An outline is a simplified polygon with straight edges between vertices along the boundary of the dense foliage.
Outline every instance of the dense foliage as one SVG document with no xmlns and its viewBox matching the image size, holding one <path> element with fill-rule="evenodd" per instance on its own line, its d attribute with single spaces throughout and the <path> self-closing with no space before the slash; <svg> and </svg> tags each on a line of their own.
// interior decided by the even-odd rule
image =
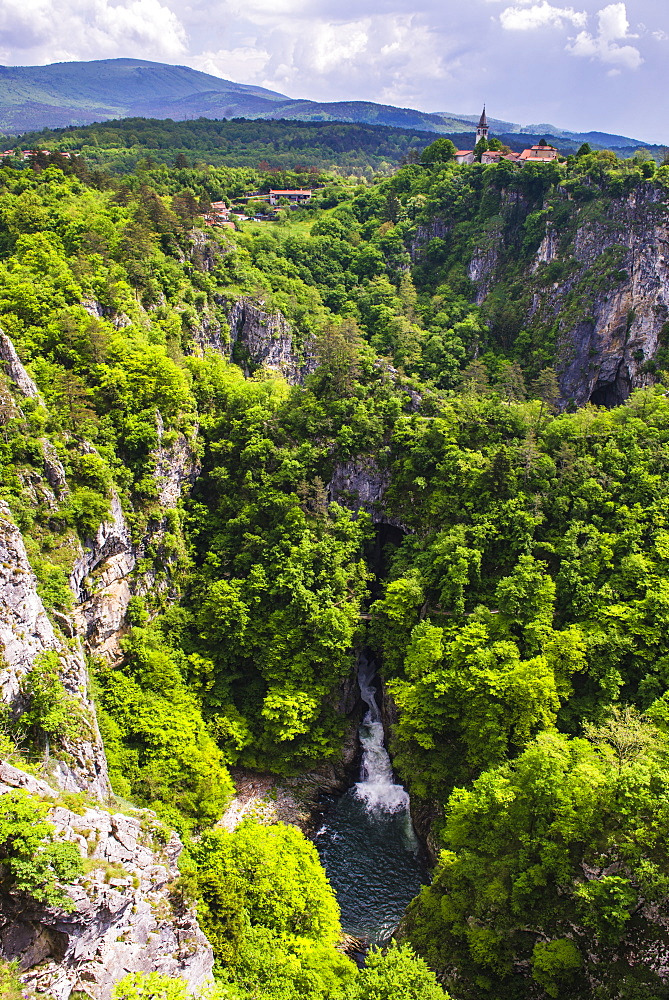
<svg viewBox="0 0 669 1000">
<path fill-rule="evenodd" d="M 197 1000 L 253 1000 L 260 996 L 269 1000 L 298 1000 L 325 997 L 329 1000 L 449 1000 L 424 961 L 416 957 L 409 946 L 392 946 L 384 953 L 374 949 L 370 952 L 364 969 L 356 974 L 343 956 L 339 956 L 340 978 L 331 977 L 324 983 L 321 977 L 323 967 L 322 956 L 317 964 L 304 962 L 305 955 L 301 953 L 302 965 L 301 971 L 294 955 L 284 956 L 284 962 L 276 963 L 279 956 L 261 952 L 263 960 L 272 962 L 262 980 L 246 987 L 238 982 L 219 982 L 202 993 Z M 189 994 L 187 981 L 153 973 L 127 975 L 114 987 L 113 1000 L 185 1000 Z M 344 968 L 347 973 L 342 982 L 341 972 Z"/>
<path fill-rule="evenodd" d="M 247 823 L 231 834 L 214 827 L 232 792 L 229 764 L 294 775 L 339 752 L 345 723 L 338 708 L 356 646 L 373 645 L 398 714 L 391 741 L 396 764 L 443 849 L 433 884 L 413 903 L 401 933 L 457 997 L 653 997 L 664 988 L 653 960 L 669 898 L 666 732 L 669 728 L 669 402 L 661 385 L 637 391 L 620 407 L 559 411 L 560 336 L 598 293 L 625 280 L 616 247 L 585 268 L 570 253 L 576 227 L 612 211 L 629 192 L 646 195 L 663 211 L 668 168 L 586 151 L 564 164 L 457 167 L 440 139 L 430 153 L 375 184 L 328 183 L 310 207 L 238 229 L 202 231 L 198 220 L 212 198 L 240 199 L 259 178 L 246 168 L 143 165 L 136 173 L 116 181 L 71 164 L 69 174 L 52 164 L 0 170 L 0 321 L 36 385 L 27 395 L 2 378 L 1 493 L 23 531 L 44 601 L 58 623 L 73 601 L 66 579 L 79 544 L 89 543 L 102 521 L 124 514 L 139 556 L 119 659 L 94 664 L 100 721 L 116 792 L 151 808 L 193 840 L 180 891 L 195 896 L 217 955 L 221 997 L 431 999 L 442 995 L 433 972 L 405 946 L 372 957 L 361 974 L 335 948 L 339 927 L 336 905 L 311 845 L 291 828 Z M 54 654 L 39 662 L 24 683 L 23 733 L 38 745 L 76 738 Z M 283 365 L 291 381 L 266 368 L 231 323 L 235 302 L 275 346 L 291 327 Z M 495 282 L 483 306 L 474 305 L 468 266 L 495 246 L 498 258 Z M 566 292 L 552 323 L 528 309 L 535 292 L 563 281 Z M 363 513 L 347 490 L 327 492 L 334 474 L 366 478 L 373 498 Z M 534 267 L 549 222 L 558 232 L 559 258 Z M 174 470 L 196 483 L 178 502 L 163 488 Z M 137 980 L 123 985 L 128 998 L 181 987 Z M 666 359 L 663 347 L 647 372 L 661 380 Z M 379 483 L 391 529 L 379 524 Z M 43 846 L 47 878 L 61 877 Z"/>
<path fill-rule="evenodd" d="M 667 746 L 648 722 L 615 716 L 604 728 L 588 730 L 589 742 L 552 733 L 541 734 L 512 762 L 485 773 L 468 790 L 459 789 L 450 797 L 443 837 L 445 845 L 433 883 L 412 906 L 406 920 L 412 938 L 431 962 L 456 974 L 462 997 L 497 996 L 500 978 L 505 982 L 505 997 L 527 997 L 529 985 L 513 974 L 515 962 L 529 963 L 534 981 L 552 997 L 582 995 L 594 982 L 622 997 L 651 996 L 660 988 L 653 953 L 664 948 L 665 936 L 647 907 L 665 898 L 668 870 L 663 846 L 667 835 Z M 621 948 L 621 941 L 637 942 L 633 958 L 630 943 Z"/>
<path fill-rule="evenodd" d="M 63 889 L 63 885 L 72 881 L 84 871 L 78 848 L 74 845 L 54 838 L 54 826 L 44 819 L 50 807 L 24 791 L 6 791 L 0 798 L 0 894 L 19 903 L 34 900 L 67 910 L 73 909 L 74 905 Z"/>
<path fill-rule="evenodd" d="M 29 150 L 34 147 L 79 152 L 91 163 L 118 173 L 130 173 L 147 154 L 157 162 L 177 166 L 196 162 L 219 166 L 258 168 L 261 164 L 285 170 L 305 169 L 330 170 L 343 175 L 368 176 L 388 172 L 413 150 L 420 150 L 435 138 L 428 132 L 383 126 L 326 121 L 318 122 L 278 120 L 210 120 L 178 121 L 137 118 L 127 118 L 86 126 L 29 133 L 11 142 Z"/>
</svg>

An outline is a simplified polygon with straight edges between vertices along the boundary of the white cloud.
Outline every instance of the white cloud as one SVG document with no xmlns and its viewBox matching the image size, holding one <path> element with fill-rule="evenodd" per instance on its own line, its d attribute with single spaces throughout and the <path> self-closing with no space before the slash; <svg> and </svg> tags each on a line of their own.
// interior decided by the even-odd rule
<svg viewBox="0 0 669 1000">
<path fill-rule="evenodd" d="M 0 0 L 0 64 L 27 65 L 74 59 L 81 60 L 131 56 L 170 63 L 184 63 L 221 77 L 319 101 L 362 100 L 457 113 L 477 112 L 486 98 L 495 116 L 517 121 L 557 121 L 566 127 L 614 129 L 667 142 L 669 121 L 664 105 L 648 110 L 646 97 L 651 88 L 661 92 L 666 71 L 667 5 L 652 0 L 524 0 L 279 0 Z M 542 47 L 540 71 L 532 59 L 537 31 L 548 37 Z M 604 75 L 627 74 L 628 84 L 624 89 Z M 642 73 L 628 74 L 642 63 Z"/>
<path fill-rule="evenodd" d="M 131 0 L 113 5 L 107 0 L 66 0 L 58 5 L 58 11 L 50 0 L 3 0 L 0 10 L 0 55 L 6 59 L 5 53 L 12 53 L 15 62 L 22 56 L 41 62 L 79 58 L 100 58 L 119 54 L 171 59 L 182 55 L 187 49 L 187 35 L 181 21 L 173 11 L 159 0 Z M 41 55 L 45 48 L 49 55 Z"/>
<path fill-rule="evenodd" d="M 588 15 L 584 12 L 579 12 L 570 7 L 566 8 L 556 7 L 543 0 L 543 2 L 530 7 L 512 6 L 502 11 L 500 15 L 500 23 L 505 30 L 518 31 L 524 31 L 533 30 L 544 27 L 562 27 L 565 21 L 571 22 L 575 27 L 585 27 Z"/>
<path fill-rule="evenodd" d="M 610 75 L 616 75 L 622 69 L 638 69 L 644 60 L 638 48 L 631 45 L 619 45 L 620 41 L 638 37 L 629 33 L 629 24 L 625 3 L 613 3 L 598 12 L 599 29 L 596 35 L 588 31 L 581 31 L 572 42 L 567 45 L 567 51 L 573 56 L 589 58 L 613 66 Z"/>
<path fill-rule="evenodd" d="M 458 55 L 449 55 L 453 47 L 415 15 L 401 13 L 336 20 L 313 13 L 295 11 L 288 21 L 280 17 L 271 18 L 260 8 L 263 1 L 254 0 L 256 12 L 251 16 L 245 7 L 247 36 L 245 45 L 204 52 L 188 61 L 196 68 L 242 82 L 253 83 L 294 96 L 320 100 L 357 100 L 373 99 L 386 103 L 415 104 L 426 89 L 436 89 L 437 82 L 449 78 L 458 62 Z"/>
<path fill-rule="evenodd" d="M 271 57 L 269 52 L 265 48 L 253 46 L 240 46 L 232 49 L 220 49 L 216 51 L 205 51 L 190 60 L 190 65 L 203 72 L 235 81 L 251 80 L 255 81 L 263 78 Z"/>
</svg>

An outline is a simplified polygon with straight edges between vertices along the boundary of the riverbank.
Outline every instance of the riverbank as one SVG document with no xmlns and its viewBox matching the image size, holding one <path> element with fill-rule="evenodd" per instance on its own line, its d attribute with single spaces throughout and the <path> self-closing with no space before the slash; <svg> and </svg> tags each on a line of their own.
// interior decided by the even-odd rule
<svg viewBox="0 0 669 1000">
<path fill-rule="evenodd" d="M 247 816 L 263 823 L 285 822 L 294 825 L 308 835 L 312 834 L 321 811 L 323 798 L 342 795 L 358 777 L 361 751 L 358 735 L 359 713 L 355 712 L 351 719 L 341 750 L 337 758 L 324 761 L 317 767 L 301 775 L 289 778 L 243 768 L 229 768 L 237 791 L 217 825 L 232 832 Z"/>
</svg>

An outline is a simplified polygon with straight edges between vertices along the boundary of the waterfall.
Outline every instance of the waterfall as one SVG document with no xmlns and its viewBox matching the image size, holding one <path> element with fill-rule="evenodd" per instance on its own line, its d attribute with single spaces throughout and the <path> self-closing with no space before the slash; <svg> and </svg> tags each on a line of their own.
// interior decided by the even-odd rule
<svg viewBox="0 0 669 1000">
<path fill-rule="evenodd" d="M 374 662 L 363 651 L 358 658 L 358 680 L 362 701 L 368 707 L 358 734 L 363 748 L 361 771 L 361 780 L 354 786 L 357 797 L 363 801 L 368 811 L 375 813 L 405 814 L 410 825 L 409 808 L 410 802 L 409 795 L 401 785 L 395 783 L 390 758 L 384 743 L 384 730 L 380 712 L 376 699 L 374 680 L 377 671 Z"/>
<path fill-rule="evenodd" d="M 402 786 L 394 782 L 391 761 L 385 748 L 383 726 L 374 683 L 376 667 L 370 657 L 362 652 L 358 661 L 358 683 L 366 710 L 359 732 L 363 753 L 359 781 L 333 802 L 323 815 L 323 823 L 313 837 L 340 906 L 343 931 L 368 944 L 385 945 L 393 934 L 407 905 L 429 879 L 426 862 L 411 821 L 409 796 Z"/>
</svg>

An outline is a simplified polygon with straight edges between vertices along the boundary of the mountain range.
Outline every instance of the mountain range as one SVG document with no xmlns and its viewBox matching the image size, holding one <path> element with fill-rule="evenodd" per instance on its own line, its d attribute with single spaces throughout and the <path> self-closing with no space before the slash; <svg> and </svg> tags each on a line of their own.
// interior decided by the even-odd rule
<svg viewBox="0 0 669 1000">
<path fill-rule="evenodd" d="M 175 120 L 237 118 L 359 122 L 447 134 L 470 133 L 479 116 L 439 112 L 432 113 L 363 101 L 321 102 L 292 98 L 261 87 L 235 83 L 186 67 L 133 59 L 121 58 L 83 62 L 70 62 L 28 67 L 0 67 L 0 128 L 7 136 L 45 128 L 58 128 L 126 117 L 169 118 Z M 617 149 L 632 148 L 647 144 L 633 138 L 600 132 L 577 133 L 548 124 L 524 126 L 490 117 L 490 127 L 498 134 L 543 134 L 576 143 L 586 142 Z"/>
</svg>

